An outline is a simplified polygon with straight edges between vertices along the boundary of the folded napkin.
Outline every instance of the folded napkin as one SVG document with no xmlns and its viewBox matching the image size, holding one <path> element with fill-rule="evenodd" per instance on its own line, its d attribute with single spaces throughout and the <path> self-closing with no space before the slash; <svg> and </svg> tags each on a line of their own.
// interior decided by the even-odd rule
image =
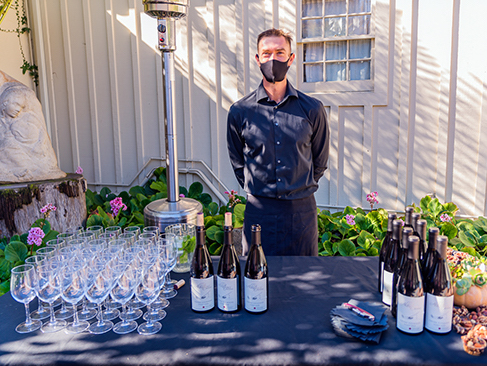
<svg viewBox="0 0 487 366">
<path fill-rule="evenodd" d="M 374 321 L 362 316 L 342 305 L 340 305 L 331 310 L 331 322 L 336 333 L 342 337 L 353 338 L 368 342 L 379 343 L 382 332 L 388 328 L 387 320 L 387 316 L 385 313 L 386 307 L 379 303 L 364 302 L 351 299 L 348 303 L 358 307 L 366 311 L 374 316 Z"/>
</svg>

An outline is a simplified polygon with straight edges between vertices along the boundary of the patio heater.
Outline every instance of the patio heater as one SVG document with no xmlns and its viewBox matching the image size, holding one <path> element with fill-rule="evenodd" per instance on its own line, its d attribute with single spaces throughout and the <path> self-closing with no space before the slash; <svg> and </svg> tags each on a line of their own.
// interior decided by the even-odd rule
<svg viewBox="0 0 487 366">
<path fill-rule="evenodd" d="M 158 45 L 162 55 L 164 94 L 164 122 L 166 153 L 167 198 L 154 201 L 147 205 L 144 210 L 144 217 L 145 225 L 158 226 L 162 233 L 168 225 L 178 223 L 196 223 L 196 214 L 202 210 L 202 204 L 194 199 L 179 197 L 178 168 L 175 104 L 175 86 L 174 53 L 176 46 L 176 21 L 186 15 L 190 0 L 143 0 L 144 12 L 150 16 L 157 18 Z"/>
</svg>

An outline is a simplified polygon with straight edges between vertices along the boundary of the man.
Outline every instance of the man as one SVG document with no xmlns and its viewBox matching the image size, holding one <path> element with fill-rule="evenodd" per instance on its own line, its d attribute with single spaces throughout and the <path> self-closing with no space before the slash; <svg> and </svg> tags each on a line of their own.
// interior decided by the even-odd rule
<svg viewBox="0 0 487 366">
<path fill-rule="evenodd" d="M 232 105 L 228 115 L 227 140 L 230 159 L 237 179 L 248 195 L 244 221 L 244 230 L 247 246 L 250 245 L 251 225 L 260 224 L 262 228 L 261 238 L 265 255 L 318 255 L 317 209 L 314 194 L 318 187 L 318 181 L 322 176 L 327 167 L 329 148 L 329 129 L 325 111 L 321 102 L 296 90 L 287 80 L 286 73 L 296 57 L 291 51 L 291 36 L 281 30 L 271 29 L 258 35 L 256 61 L 263 75 L 263 80 L 257 89 Z"/>
</svg>

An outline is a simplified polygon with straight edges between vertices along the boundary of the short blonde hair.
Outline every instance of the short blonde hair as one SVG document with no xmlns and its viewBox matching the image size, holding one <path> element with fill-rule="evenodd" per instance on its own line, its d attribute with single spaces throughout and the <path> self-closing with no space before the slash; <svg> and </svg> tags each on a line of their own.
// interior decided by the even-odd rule
<svg viewBox="0 0 487 366">
<path fill-rule="evenodd" d="M 266 30 L 259 34 L 257 40 L 257 53 L 259 50 L 259 44 L 262 39 L 268 37 L 284 37 L 288 44 L 291 50 L 291 46 L 292 38 L 291 34 L 280 29 L 272 28 L 267 30 Z"/>
</svg>

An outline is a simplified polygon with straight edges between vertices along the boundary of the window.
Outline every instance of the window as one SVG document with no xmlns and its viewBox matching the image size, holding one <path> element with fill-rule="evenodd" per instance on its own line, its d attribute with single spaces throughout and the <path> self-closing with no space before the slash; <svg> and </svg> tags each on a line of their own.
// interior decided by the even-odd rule
<svg viewBox="0 0 487 366">
<path fill-rule="evenodd" d="M 371 30 L 371 0 L 302 0 L 301 29 L 301 38 L 303 54 L 302 79 L 304 83 L 364 81 L 372 79 L 372 70 L 374 39 Z"/>
</svg>

